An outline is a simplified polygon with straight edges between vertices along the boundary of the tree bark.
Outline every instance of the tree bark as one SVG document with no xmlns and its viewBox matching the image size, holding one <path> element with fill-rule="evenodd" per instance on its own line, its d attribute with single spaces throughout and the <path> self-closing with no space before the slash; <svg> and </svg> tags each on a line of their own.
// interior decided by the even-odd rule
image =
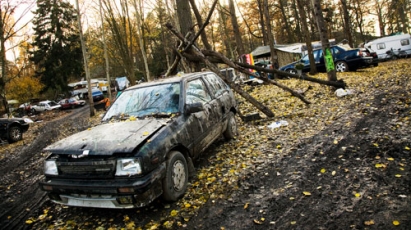
<svg viewBox="0 0 411 230">
<path fill-rule="evenodd" d="M 317 70 L 313 54 L 312 42 L 309 31 L 307 23 L 307 16 L 305 11 L 304 6 L 302 2 L 304 0 L 297 0 L 297 4 L 298 10 L 300 13 L 301 18 L 302 30 L 304 35 L 305 41 L 307 48 L 307 52 L 309 57 L 310 65 L 310 74 L 314 75 L 315 74 L 317 73 Z"/>
<path fill-rule="evenodd" d="M 337 81 L 336 71 L 335 71 L 332 54 L 331 52 L 330 45 L 328 37 L 327 29 L 321 9 L 321 0 L 312 0 L 312 3 L 319 32 L 320 38 L 322 45 L 323 55 L 324 59 L 327 69 L 328 80 L 331 81 Z"/>
<path fill-rule="evenodd" d="M 241 32 L 240 32 L 236 14 L 233 0 L 229 0 L 229 7 L 231 19 L 231 23 L 233 27 L 233 31 L 235 38 L 237 50 L 237 55 L 240 56 L 246 53 L 245 52 L 244 46 L 242 41 Z"/>
</svg>

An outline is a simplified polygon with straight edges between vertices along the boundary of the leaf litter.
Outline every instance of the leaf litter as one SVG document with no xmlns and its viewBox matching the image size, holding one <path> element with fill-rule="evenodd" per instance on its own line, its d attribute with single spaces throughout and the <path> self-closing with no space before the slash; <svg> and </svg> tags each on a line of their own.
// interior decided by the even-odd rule
<svg viewBox="0 0 411 230">
<path fill-rule="evenodd" d="M 196 173 L 190 181 L 187 193 L 177 202 L 169 204 L 157 199 L 151 206 L 133 210 L 107 210 L 66 207 L 45 202 L 37 215 L 30 216 L 24 224 L 33 229 L 45 228 L 52 229 L 82 229 L 86 228 L 105 229 L 286 229 L 294 228 L 313 229 L 365 228 L 370 227 L 390 229 L 393 225 L 398 229 L 411 224 L 411 213 L 410 196 L 411 188 L 409 159 L 410 155 L 410 87 L 410 63 L 408 59 L 395 62 L 383 62 L 377 67 L 362 69 L 356 72 L 338 73 L 338 77 L 346 82 L 352 94 L 338 98 L 329 87 L 294 79 L 280 81 L 293 89 L 313 88 L 303 95 L 313 103 L 308 106 L 298 99 L 272 85 L 245 86 L 245 90 L 276 113 L 274 118 L 268 118 L 261 114 L 262 119 L 250 122 L 243 122 L 237 117 L 240 135 L 233 141 L 227 142 L 220 140 L 209 148 L 204 156 L 196 162 Z M 242 98 L 238 98 L 242 114 L 256 113 L 256 109 Z M 272 129 L 268 126 L 278 121 L 287 124 Z M 326 74 L 319 74 L 315 76 L 326 80 Z"/>
</svg>

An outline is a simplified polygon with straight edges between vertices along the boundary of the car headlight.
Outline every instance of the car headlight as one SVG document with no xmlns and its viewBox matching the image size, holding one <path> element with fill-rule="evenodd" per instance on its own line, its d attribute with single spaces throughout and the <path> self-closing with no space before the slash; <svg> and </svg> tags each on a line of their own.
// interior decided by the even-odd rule
<svg viewBox="0 0 411 230">
<path fill-rule="evenodd" d="M 44 173 L 47 175 L 58 175 L 58 170 L 57 165 L 55 160 L 46 160 L 44 163 Z"/>
<path fill-rule="evenodd" d="M 137 158 L 127 158 L 123 159 L 119 159 L 117 160 L 116 169 L 116 176 L 131 176 L 141 174 L 142 171 L 139 159 Z"/>
</svg>

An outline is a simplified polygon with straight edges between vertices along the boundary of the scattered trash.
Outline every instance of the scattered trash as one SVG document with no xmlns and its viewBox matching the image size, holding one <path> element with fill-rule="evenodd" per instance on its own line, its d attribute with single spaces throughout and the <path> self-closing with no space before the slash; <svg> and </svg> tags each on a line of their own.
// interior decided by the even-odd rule
<svg viewBox="0 0 411 230">
<path fill-rule="evenodd" d="M 353 95 L 354 93 L 354 91 L 349 89 L 345 90 L 341 88 L 340 88 L 336 90 L 335 93 L 337 97 L 342 97 L 348 95 Z"/>
<path fill-rule="evenodd" d="M 268 128 L 273 129 L 283 126 L 288 126 L 288 122 L 284 120 L 280 120 L 280 121 L 273 122 L 273 123 L 267 126 Z"/>
</svg>

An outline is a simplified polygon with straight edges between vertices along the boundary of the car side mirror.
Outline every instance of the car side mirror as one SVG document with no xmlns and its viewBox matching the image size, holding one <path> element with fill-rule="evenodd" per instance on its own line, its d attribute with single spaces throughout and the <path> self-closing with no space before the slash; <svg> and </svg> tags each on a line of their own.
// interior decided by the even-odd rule
<svg viewBox="0 0 411 230">
<path fill-rule="evenodd" d="M 200 102 L 196 102 L 198 103 L 186 104 L 185 105 L 185 111 L 184 109 L 185 114 L 188 114 L 186 115 L 193 113 L 199 112 L 204 110 L 203 104 Z"/>
</svg>

